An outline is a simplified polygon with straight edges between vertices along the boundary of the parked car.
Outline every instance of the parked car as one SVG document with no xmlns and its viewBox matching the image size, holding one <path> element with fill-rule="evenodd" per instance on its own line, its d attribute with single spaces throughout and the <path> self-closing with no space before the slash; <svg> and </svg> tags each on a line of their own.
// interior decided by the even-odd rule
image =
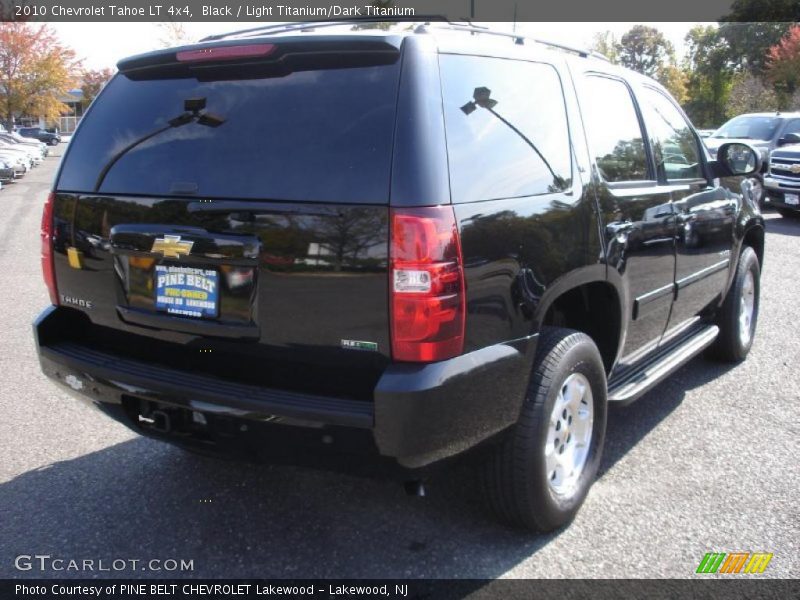
<svg viewBox="0 0 800 600">
<path fill-rule="evenodd" d="M 29 162 L 26 157 L 18 153 L 4 152 L 2 148 L 0 148 L 0 160 L 2 160 L 13 169 L 15 178 L 19 178 L 25 175 L 29 169 Z"/>
<path fill-rule="evenodd" d="M 21 161 L 24 163 L 26 172 L 32 168 L 36 164 L 31 151 L 23 148 L 0 141 L 0 156 L 12 157 Z"/>
<path fill-rule="evenodd" d="M 761 154 L 746 142 L 725 142 L 712 161 L 684 113 L 660 83 L 580 51 L 553 51 L 548 44 L 464 25 L 431 25 L 401 32 L 305 32 L 288 25 L 243 39 L 234 35 L 128 58 L 95 100 L 71 142 L 43 212 L 43 266 L 52 305 L 38 317 L 34 329 L 42 371 L 65 389 L 138 432 L 198 452 L 357 470 L 364 466 L 415 481 L 467 451 L 483 464 L 486 489 L 498 516 L 522 527 L 549 531 L 569 522 L 583 502 L 600 467 L 608 406 L 632 403 L 706 348 L 721 360 L 740 361 L 750 352 L 758 315 L 765 228 L 749 180 L 761 169 Z M 91 269 L 80 257 L 92 239 Z"/>
<path fill-rule="evenodd" d="M 59 144 L 61 140 L 60 134 L 47 131 L 47 130 L 37 127 L 26 127 L 17 129 L 19 134 L 25 137 L 37 139 L 51 146 L 55 146 Z"/>
<path fill-rule="evenodd" d="M 790 134 L 800 134 L 800 112 L 771 112 L 746 114 L 735 117 L 727 122 L 709 137 L 705 139 L 705 143 L 713 155 L 722 144 L 734 141 L 745 141 L 760 151 L 763 163 L 763 168 L 766 169 L 769 159 L 770 153 L 776 148 L 789 143 L 786 136 Z M 759 201 L 759 205 L 763 205 L 766 195 L 764 188 L 764 171 L 753 176 L 753 181 Z"/>
<path fill-rule="evenodd" d="M 47 157 L 49 154 L 49 146 L 43 142 L 38 141 L 33 138 L 26 138 L 15 132 L 5 134 L 14 141 L 18 143 L 22 143 L 30 145 L 38 148 L 43 157 Z"/>
<path fill-rule="evenodd" d="M 697 134 L 698 132 L 699 137 L 704 139 L 710 137 L 715 133 L 716 129 L 697 129 Z"/>
<path fill-rule="evenodd" d="M 0 158 L 0 183 L 6 183 L 15 179 L 15 172 L 13 167 L 13 163 L 5 159 Z"/>
<path fill-rule="evenodd" d="M 47 154 L 45 150 L 46 146 L 42 143 L 28 138 L 22 138 L 18 139 L 14 134 L 0 133 L 0 142 L 3 142 L 19 149 L 22 149 L 33 152 L 35 157 L 41 162 Z"/>
<path fill-rule="evenodd" d="M 800 212 L 800 134 L 790 133 L 784 137 L 791 145 L 783 146 L 773 151 L 771 155 L 767 172 L 764 179 L 766 192 L 771 203 L 782 216 L 786 217 L 797 216 Z"/>
</svg>

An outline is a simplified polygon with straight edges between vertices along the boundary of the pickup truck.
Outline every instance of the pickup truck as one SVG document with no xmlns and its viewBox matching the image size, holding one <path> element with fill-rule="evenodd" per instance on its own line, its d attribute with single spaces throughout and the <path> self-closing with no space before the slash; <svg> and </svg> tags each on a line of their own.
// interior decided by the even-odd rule
<svg viewBox="0 0 800 600">
<path fill-rule="evenodd" d="M 756 333 L 765 227 L 749 181 L 761 168 L 761 154 L 744 142 L 722 143 L 713 160 L 679 106 L 658 83 L 585 51 L 465 25 L 433 24 L 402 30 L 335 31 L 304 24 L 209 38 L 201 43 L 127 58 L 79 124 L 44 207 L 41 260 L 51 303 L 33 325 L 41 367 L 57 384 L 135 431 L 195 452 L 397 476 L 414 483 L 463 454 L 476 459 L 493 510 L 506 521 L 531 530 L 550 531 L 570 521 L 586 497 L 600 465 L 608 407 L 632 402 L 704 350 L 727 362 L 744 360 Z"/>
</svg>

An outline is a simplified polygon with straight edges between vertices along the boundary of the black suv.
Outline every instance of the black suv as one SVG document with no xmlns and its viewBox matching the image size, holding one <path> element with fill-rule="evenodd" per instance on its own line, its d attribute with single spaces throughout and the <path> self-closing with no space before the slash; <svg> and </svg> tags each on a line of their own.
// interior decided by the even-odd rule
<svg viewBox="0 0 800 600">
<path fill-rule="evenodd" d="M 472 448 L 485 469 L 487 490 L 500 517 L 530 529 L 551 530 L 570 520 L 584 499 L 600 465 L 608 404 L 629 404 L 707 347 L 723 360 L 742 361 L 752 345 L 758 311 L 765 228 L 746 178 L 760 169 L 759 153 L 744 143 L 727 144 L 712 161 L 682 111 L 658 83 L 587 54 L 459 25 L 429 25 L 404 32 L 302 32 L 291 26 L 223 37 L 126 59 L 85 116 L 67 152 L 44 211 L 42 264 L 52 303 L 34 324 L 42 371 L 77 395 L 138 432 L 202 453 L 232 453 L 264 460 L 393 472 L 417 482 L 433 467 Z"/>
<path fill-rule="evenodd" d="M 16 131 L 23 137 L 33 138 L 52 146 L 56 146 L 61 142 L 61 138 L 57 130 L 53 131 L 48 131 L 44 129 L 36 127 L 30 128 L 21 128 Z"/>
</svg>

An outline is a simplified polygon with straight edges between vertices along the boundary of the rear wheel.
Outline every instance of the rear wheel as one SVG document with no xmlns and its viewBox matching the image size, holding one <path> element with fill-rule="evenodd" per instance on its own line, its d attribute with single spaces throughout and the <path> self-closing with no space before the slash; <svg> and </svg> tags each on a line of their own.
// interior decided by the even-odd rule
<svg viewBox="0 0 800 600">
<path fill-rule="evenodd" d="M 712 356 L 727 362 L 737 362 L 745 359 L 751 348 L 758 318 L 760 295 L 760 268 L 757 255 L 751 247 L 745 247 L 740 256 L 735 277 L 726 297 L 717 319 L 720 333 L 711 349 Z"/>
<path fill-rule="evenodd" d="M 552 531 L 572 519 L 582 504 L 595 478 L 601 458 L 606 424 L 606 377 L 601 357 L 595 343 L 586 334 L 566 329 L 547 329 L 540 338 L 538 355 L 527 395 L 517 423 L 503 443 L 495 448 L 486 466 L 485 483 L 490 506 L 499 517 L 513 524 L 537 531 Z"/>
</svg>

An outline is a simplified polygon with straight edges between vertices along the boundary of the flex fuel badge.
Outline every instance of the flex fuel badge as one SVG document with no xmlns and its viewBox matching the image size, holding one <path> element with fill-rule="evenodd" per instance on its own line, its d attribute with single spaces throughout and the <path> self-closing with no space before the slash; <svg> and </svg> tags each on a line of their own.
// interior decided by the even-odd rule
<svg viewBox="0 0 800 600">
<path fill-rule="evenodd" d="M 378 344 L 374 342 L 365 341 L 347 340 L 341 339 L 341 347 L 345 349 L 367 351 L 378 351 Z"/>
</svg>

